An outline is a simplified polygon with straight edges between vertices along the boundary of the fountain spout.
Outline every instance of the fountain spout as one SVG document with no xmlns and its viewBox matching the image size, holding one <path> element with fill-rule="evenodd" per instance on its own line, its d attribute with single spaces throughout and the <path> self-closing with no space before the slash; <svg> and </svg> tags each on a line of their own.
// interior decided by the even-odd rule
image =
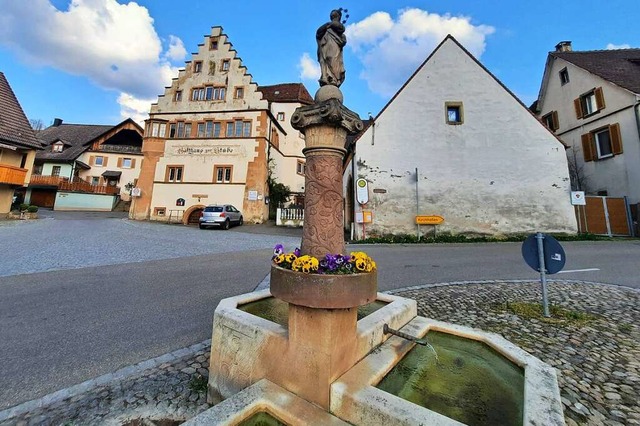
<svg viewBox="0 0 640 426">
<path fill-rule="evenodd" d="M 420 339 L 397 330 L 391 328 L 385 323 L 383 327 L 383 334 L 392 334 L 410 341 L 423 346 L 431 346 L 426 339 Z"/>
</svg>

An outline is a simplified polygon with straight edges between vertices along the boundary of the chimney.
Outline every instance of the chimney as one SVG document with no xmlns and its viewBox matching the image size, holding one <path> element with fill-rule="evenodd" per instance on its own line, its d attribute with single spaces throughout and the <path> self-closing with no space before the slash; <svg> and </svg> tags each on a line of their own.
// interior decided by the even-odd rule
<svg viewBox="0 0 640 426">
<path fill-rule="evenodd" d="M 62 124 L 63 120 L 59 118 L 55 118 L 52 125 L 54 127 L 58 127 Z"/>
<path fill-rule="evenodd" d="M 555 47 L 555 51 L 558 52 L 571 52 L 572 50 L 572 42 L 570 41 L 560 41 Z"/>
</svg>

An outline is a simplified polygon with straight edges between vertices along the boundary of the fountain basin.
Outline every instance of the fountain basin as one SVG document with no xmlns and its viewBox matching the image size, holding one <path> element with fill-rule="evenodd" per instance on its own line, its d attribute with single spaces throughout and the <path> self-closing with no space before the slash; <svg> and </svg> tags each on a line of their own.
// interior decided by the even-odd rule
<svg viewBox="0 0 640 426">
<path fill-rule="evenodd" d="M 345 422 L 290 392 L 265 379 L 263 379 L 249 387 L 184 423 L 185 426 L 209 426 L 213 425 L 222 426 L 259 424 L 261 425 L 270 424 L 348 426 Z M 265 417 L 272 423 L 263 422 Z"/>
<path fill-rule="evenodd" d="M 262 379 L 267 378 L 278 385 L 276 366 L 283 364 L 283 354 L 287 353 L 289 342 L 288 327 L 239 309 L 240 306 L 252 303 L 259 303 L 273 296 L 268 289 L 224 299 L 221 301 L 215 311 L 213 324 L 211 356 L 208 389 L 208 403 L 215 404 L 230 397 Z M 414 300 L 378 293 L 375 300 L 384 306 L 357 321 L 356 358 L 360 360 L 386 339 L 381 329 L 386 322 L 390 327 L 400 328 L 417 315 L 417 306 Z"/>
<path fill-rule="evenodd" d="M 403 360 L 416 344 L 395 336 L 389 339 L 331 385 L 331 413 L 353 424 L 374 424 L 397 425 L 412 424 L 459 425 L 464 423 L 427 408 L 419 406 L 408 400 L 378 388 L 377 386 L 385 387 L 385 379 L 398 364 L 402 365 Z M 520 424 L 526 425 L 565 425 L 555 370 L 551 367 L 501 337 L 495 334 L 420 317 L 416 317 L 401 330 L 409 335 L 429 338 L 428 331 L 435 331 L 483 343 L 491 348 L 511 363 L 524 371 L 523 391 L 518 398 L 522 403 Z"/>
</svg>

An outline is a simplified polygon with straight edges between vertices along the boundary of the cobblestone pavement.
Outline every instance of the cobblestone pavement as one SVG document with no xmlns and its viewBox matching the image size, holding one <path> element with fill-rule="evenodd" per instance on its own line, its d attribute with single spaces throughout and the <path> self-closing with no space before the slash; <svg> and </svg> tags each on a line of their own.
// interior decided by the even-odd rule
<svg viewBox="0 0 640 426">
<path fill-rule="evenodd" d="M 585 321 L 565 320 L 547 321 L 524 315 L 517 315 L 504 308 L 507 303 L 524 302 L 540 303 L 539 282 L 486 281 L 437 284 L 405 289 L 393 293 L 418 300 L 419 315 L 460 324 L 498 333 L 557 369 L 567 425 L 640 425 L 640 291 L 616 286 L 585 282 L 553 281 L 549 283 L 549 299 L 551 304 L 574 313 L 588 313 L 593 316 Z M 59 391 L 57 395 L 0 412 L 0 426 L 15 425 L 78 425 L 93 424 L 124 425 L 136 419 L 158 420 L 163 419 L 186 420 L 207 408 L 204 388 L 209 360 L 208 342 L 144 363 L 130 372 L 116 373 L 110 381 L 95 379 L 73 390 Z"/>
</svg>

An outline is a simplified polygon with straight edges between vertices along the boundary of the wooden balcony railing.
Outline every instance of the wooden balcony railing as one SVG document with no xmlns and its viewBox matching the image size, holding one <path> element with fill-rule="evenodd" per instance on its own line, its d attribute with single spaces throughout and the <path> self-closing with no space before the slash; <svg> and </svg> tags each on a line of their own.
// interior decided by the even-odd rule
<svg viewBox="0 0 640 426">
<path fill-rule="evenodd" d="M 64 177 L 56 176 L 52 176 L 32 175 L 30 181 L 30 185 L 42 185 L 57 186 L 63 182 L 68 181 L 68 178 Z"/>
<path fill-rule="evenodd" d="M 18 167 L 0 164 L 0 184 L 20 185 L 24 184 L 28 170 Z"/>
</svg>

